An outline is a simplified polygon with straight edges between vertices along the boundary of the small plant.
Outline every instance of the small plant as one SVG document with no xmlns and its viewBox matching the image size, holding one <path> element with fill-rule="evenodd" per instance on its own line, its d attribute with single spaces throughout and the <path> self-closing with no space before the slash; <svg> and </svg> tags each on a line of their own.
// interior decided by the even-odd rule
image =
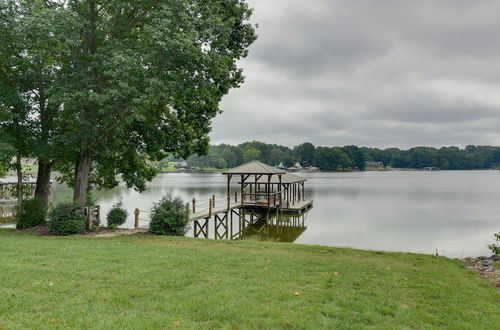
<svg viewBox="0 0 500 330">
<path fill-rule="evenodd" d="M 76 234 L 82 231 L 85 227 L 86 218 L 84 212 L 78 205 L 70 203 L 60 203 L 53 208 L 49 214 L 48 229 L 49 234 L 54 235 L 67 235 Z"/>
<path fill-rule="evenodd" d="M 159 235 L 182 236 L 186 233 L 189 228 L 188 223 L 189 217 L 182 199 L 178 197 L 174 198 L 169 194 L 165 196 L 152 208 L 150 226 L 150 232 Z"/>
<path fill-rule="evenodd" d="M 117 226 L 116 224 L 110 224 L 112 225 L 108 225 L 108 228 L 112 230 L 114 230 L 118 227 Z"/>
<path fill-rule="evenodd" d="M 495 244 L 491 244 L 487 247 L 489 247 L 493 254 L 499 256 L 500 254 L 500 245 Z M 496 242 L 500 242 L 500 233 L 495 233 L 494 236 L 494 238 Z"/>
<path fill-rule="evenodd" d="M 92 225 L 90 229 L 92 231 L 96 232 L 100 231 L 100 227 L 96 225 Z"/>
<path fill-rule="evenodd" d="M 107 214 L 107 222 L 109 229 L 113 224 L 116 227 L 124 224 L 125 223 L 128 216 L 128 212 L 124 209 L 122 207 L 122 203 L 120 200 L 120 202 L 116 204 L 111 208 Z"/>
<path fill-rule="evenodd" d="M 16 218 L 16 229 L 22 229 L 34 227 L 46 224 L 46 211 L 41 200 L 36 198 L 29 200 L 24 200 L 21 204 L 21 206 L 17 213 Z"/>
</svg>

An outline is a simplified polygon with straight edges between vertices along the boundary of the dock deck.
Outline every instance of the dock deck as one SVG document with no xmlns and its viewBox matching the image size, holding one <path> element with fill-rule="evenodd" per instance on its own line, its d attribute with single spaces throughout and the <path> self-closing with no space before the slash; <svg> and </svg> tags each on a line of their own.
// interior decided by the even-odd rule
<svg viewBox="0 0 500 330">
<path fill-rule="evenodd" d="M 230 206 L 224 205 L 219 206 L 221 207 L 216 207 L 211 210 L 206 209 L 190 214 L 189 222 L 195 221 L 201 219 L 205 219 L 217 214 L 224 213 L 230 210 L 239 208 L 256 209 L 260 209 L 265 210 L 269 208 L 265 205 L 256 205 L 255 203 L 251 203 L 231 202 Z M 307 211 L 312 208 L 314 202 L 306 200 L 307 201 L 297 201 L 293 204 L 288 205 L 283 201 L 279 203 L 284 206 L 279 208 L 279 212 L 283 214 L 301 214 Z M 275 207 L 271 207 L 271 209 L 276 209 Z"/>
<path fill-rule="evenodd" d="M 280 213 L 285 214 L 301 214 L 307 211 L 313 207 L 313 201 L 305 200 L 301 201 L 296 201 L 292 206 L 291 202 L 290 205 L 286 205 L 284 202 L 283 205 L 280 209 Z"/>
</svg>

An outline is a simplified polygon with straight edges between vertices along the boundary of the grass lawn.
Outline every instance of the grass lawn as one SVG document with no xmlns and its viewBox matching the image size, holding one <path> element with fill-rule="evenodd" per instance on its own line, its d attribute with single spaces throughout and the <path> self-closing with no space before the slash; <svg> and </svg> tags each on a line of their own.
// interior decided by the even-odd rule
<svg viewBox="0 0 500 330">
<path fill-rule="evenodd" d="M 492 329 L 500 323 L 500 292 L 454 260 L 426 255 L 375 252 L 346 249 L 247 241 L 231 242 L 137 235 L 108 238 L 70 237 L 38 237 L 28 233 L 0 230 L 0 328 L 67 328 L 132 329 L 181 328 L 263 329 L 284 328 L 314 329 L 331 328 L 409 328 Z"/>
</svg>

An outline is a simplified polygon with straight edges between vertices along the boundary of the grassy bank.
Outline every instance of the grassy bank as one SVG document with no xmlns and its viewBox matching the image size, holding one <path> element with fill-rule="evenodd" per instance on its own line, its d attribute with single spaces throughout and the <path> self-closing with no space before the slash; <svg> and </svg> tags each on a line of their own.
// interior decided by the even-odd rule
<svg viewBox="0 0 500 330">
<path fill-rule="evenodd" d="M 321 247 L 246 241 L 228 242 L 138 235 L 110 238 L 68 237 L 38 237 L 31 234 L 2 230 L 0 234 L 1 249 L 0 258 L 0 328 L 63 328 L 150 329 L 166 327 L 247 329 L 252 328 L 358 328 L 366 326 L 381 328 L 423 327 L 488 328 L 500 323 L 500 293 L 455 261 L 441 257 L 407 254 L 374 252 Z"/>
</svg>

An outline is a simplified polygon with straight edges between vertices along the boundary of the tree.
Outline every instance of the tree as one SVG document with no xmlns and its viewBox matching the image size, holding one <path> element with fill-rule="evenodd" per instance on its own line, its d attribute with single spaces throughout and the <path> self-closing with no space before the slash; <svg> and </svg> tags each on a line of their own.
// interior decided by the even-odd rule
<svg viewBox="0 0 500 330">
<path fill-rule="evenodd" d="M 437 165 L 436 158 L 437 153 L 436 149 L 432 148 L 421 147 L 417 147 L 409 150 L 409 157 L 408 159 L 409 163 L 409 167 L 414 168 L 432 167 Z"/>
<path fill-rule="evenodd" d="M 355 167 L 362 171 L 365 170 L 365 157 L 363 153 L 357 146 L 351 145 L 350 146 L 346 146 L 342 148 L 342 149 L 351 160 Z"/>
<path fill-rule="evenodd" d="M 305 142 L 293 148 L 293 151 L 295 155 L 302 164 L 302 165 L 307 166 L 311 166 L 313 163 L 314 159 L 315 147 L 312 143 L 306 142 Z"/>
<path fill-rule="evenodd" d="M 270 156 L 271 164 L 275 166 L 282 162 L 286 155 L 285 151 L 284 153 L 280 148 L 273 148 L 270 152 Z"/>
<path fill-rule="evenodd" d="M 255 148 L 251 147 L 248 147 L 244 150 L 243 155 L 243 159 L 245 163 L 247 163 L 256 160 L 260 160 L 261 158 L 261 151 Z"/>
<path fill-rule="evenodd" d="M 63 10 L 55 10 L 56 2 L 40 1 L 22 1 L 0 0 L 0 14 L 2 23 L 0 27 L 0 83 L 2 92 L 0 96 L 0 106 L 6 109 L 8 118 L 0 123 L 4 130 L 9 131 L 8 136 L 11 140 L 15 138 L 16 143 L 11 143 L 17 151 L 16 155 L 18 176 L 22 175 L 20 171 L 20 157 L 38 157 L 38 173 L 35 194 L 43 203 L 47 207 L 50 190 L 50 176 L 54 161 L 55 149 L 51 142 L 55 116 L 63 101 L 57 99 L 55 92 L 59 82 L 56 78 L 61 68 L 61 64 L 58 60 L 64 53 L 69 51 L 71 33 L 67 33 L 74 28 L 72 18 Z M 75 29 L 74 37 L 78 35 Z"/>
<path fill-rule="evenodd" d="M 46 14 L 57 13 L 72 20 L 53 39 L 67 41 L 61 50 L 56 48 L 58 88 L 47 104 L 54 103 L 58 113 L 53 119 L 59 127 L 51 138 L 53 150 L 58 150 L 56 167 L 64 174 L 60 178 L 74 186 L 74 202 L 84 207 L 87 191 L 90 183 L 107 188 L 117 185 L 119 173 L 128 186 L 143 191 L 146 182 L 154 177 L 156 170 L 148 164 L 148 160 L 160 160 L 168 154 L 185 158 L 196 152 L 207 153 L 211 119 L 220 112 L 219 103 L 223 95 L 243 82 L 242 70 L 237 67 L 236 60 L 246 56 L 248 47 L 256 38 L 253 26 L 247 22 L 252 12 L 243 0 L 219 1 L 175 0 L 169 1 L 77 0 L 68 2 L 44 1 Z"/>
</svg>

